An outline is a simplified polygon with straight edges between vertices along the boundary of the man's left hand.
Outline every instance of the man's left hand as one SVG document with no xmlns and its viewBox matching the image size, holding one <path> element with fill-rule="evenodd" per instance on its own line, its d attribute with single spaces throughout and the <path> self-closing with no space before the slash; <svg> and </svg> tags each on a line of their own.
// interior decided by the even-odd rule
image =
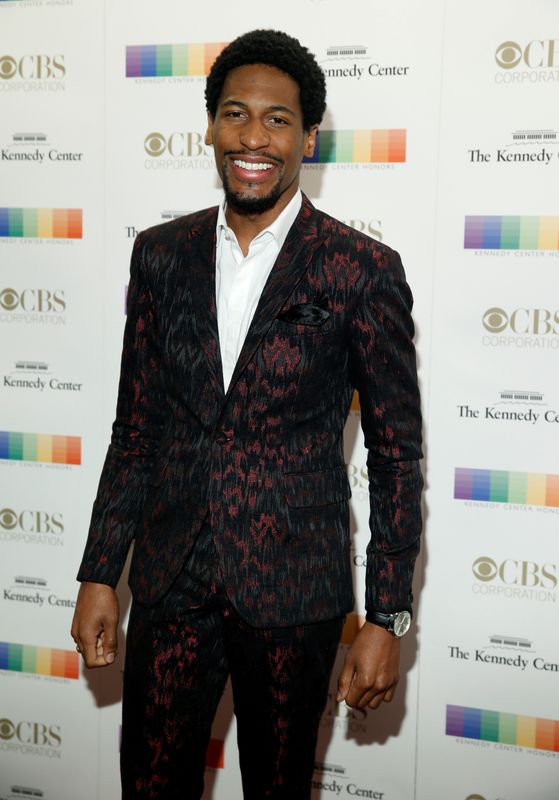
<svg viewBox="0 0 559 800">
<path fill-rule="evenodd" d="M 345 700 L 348 707 L 363 708 L 367 706 L 375 710 L 383 701 L 391 702 L 399 676 L 400 641 L 393 634 L 381 627 L 366 621 L 359 631 L 347 655 L 338 682 L 337 702 Z"/>
</svg>

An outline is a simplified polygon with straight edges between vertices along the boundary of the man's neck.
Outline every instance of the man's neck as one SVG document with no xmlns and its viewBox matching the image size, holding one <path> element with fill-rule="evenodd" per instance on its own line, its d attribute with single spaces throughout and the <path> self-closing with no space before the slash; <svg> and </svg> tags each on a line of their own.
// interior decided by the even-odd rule
<svg viewBox="0 0 559 800">
<path fill-rule="evenodd" d="M 292 186 L 281 195 L 275 205 L 267 211 L 257 214 L 243 214 L 237 211 L 228 203 L 226 208 L 225 215 L 228 225 L 234 232 L 238 243 L 244 256 L 248 254 L 249 246 L 252 241 L 261 231 L 270 226 L 286 207 L 299 189 L 298 184 Z"/>
</svg>

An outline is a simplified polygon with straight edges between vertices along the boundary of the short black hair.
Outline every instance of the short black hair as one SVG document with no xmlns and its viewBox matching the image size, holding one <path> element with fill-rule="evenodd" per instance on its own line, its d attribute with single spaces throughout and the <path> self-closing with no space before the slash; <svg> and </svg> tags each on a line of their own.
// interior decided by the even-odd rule
<svg viewBox="0 0 559 800">
<path fill-rule="evenodd" d="M 228 73 L 238 67 L 253 64 L 262 64 L 275 67 L 290 76 L 299 86 L 304 129 L 308 130 L 314 125 L 320 124 L 326 107 L 326 88 L 324 75 L 313 54 L 296 39 L 281 31 L 258 29 L 240 36 L 225 47 L 213 64 L 207 78 L 205 91 L 206 107 L 211 117 L 215 117 L 220 96 Z"/>
</svg>

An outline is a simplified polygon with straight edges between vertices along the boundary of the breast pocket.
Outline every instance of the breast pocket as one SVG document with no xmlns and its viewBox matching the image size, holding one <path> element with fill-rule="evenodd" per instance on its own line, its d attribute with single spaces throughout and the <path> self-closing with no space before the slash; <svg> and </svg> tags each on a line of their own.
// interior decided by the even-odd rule
<svg viewBox="0 0 559 800">
<path fill-rule="evenodd" d="M 270 329 L 270 333 L 276 333 L 282 336 L 293 337 L 320 337 L 328 335 L 332 332 L 332 322 L 330 318 L 319 324 L 306 324 L 298 322 L 294 322 L 281 319 L 276 319 Z"/>
</svg>

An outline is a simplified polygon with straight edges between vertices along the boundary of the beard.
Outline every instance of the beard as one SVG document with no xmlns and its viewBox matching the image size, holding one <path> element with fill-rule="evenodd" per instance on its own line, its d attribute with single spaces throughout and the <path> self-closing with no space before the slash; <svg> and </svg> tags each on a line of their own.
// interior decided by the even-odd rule
<svg viewBox="0 0 559 800">
<path fill-rule="evenodd" d="M 231 188 L 227 171 L 227 165 L 224 163 L 222 182 L 227 204 L 237 212 L 242 215 L 255 215 L 263 213 L 274 207 L 282 193 L 281 182 L 282 176 L 281 171 L 275 184 L 266 195 L 256 197 L 249 194 L 247 195 L 241 192 L 235 192 Z M 278 159 L 276 159 L 281 166 L 282 162 Z"/>
</svg>

